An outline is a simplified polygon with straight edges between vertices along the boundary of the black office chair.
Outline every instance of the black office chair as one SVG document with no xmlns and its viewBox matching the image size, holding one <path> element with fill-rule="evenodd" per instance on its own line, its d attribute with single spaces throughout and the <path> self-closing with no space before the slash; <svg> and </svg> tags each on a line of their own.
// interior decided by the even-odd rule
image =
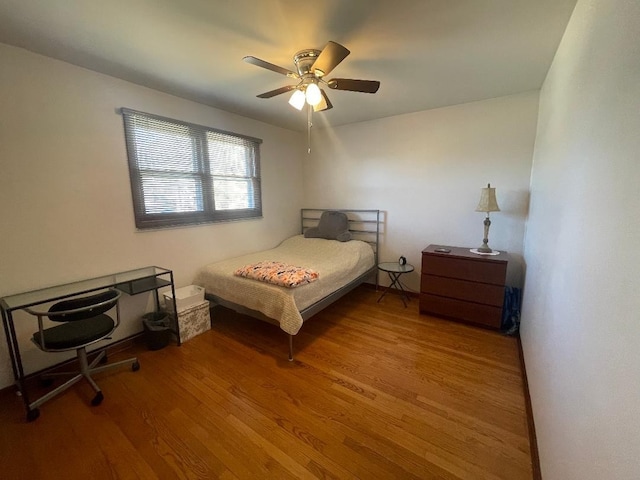
<svg viewBox="0 0 640 480">
<path fill-rule="evenodd" d="M 24 309 L 38 319 L 38 331 L 33 334 L 32 341 L 44 352 L 56 352 L 76 350 L 80 368 L 79 372 L 70 372 L 50 373 L 43 377 L 65 376 L 74 375 L 68 381 L 39 398 L 30 404 L 28 417 L 31 421 L 39 416 L 38 407 L 56 395 L 66 390 L 84 377 L 96 393 L 91 403 L 95 406 L 100 404 L 104 397 L 101 390 L 92 378 L 92 374 L 130 363 L 133 371 L 139 370 L 140 366 L 136 357 L 96 367 L 98 363 L 106 359 L 105 349 L 90 363 L 88 361 L 86 347 L 110 336 L 120 323 L 120 315 L 119 300 L 121 293 L 115 290 L 108 290 L 94 295 L 61 301 L 53 305 L 46 311 L 39 311 L 29 308 Z M 51 321 L 61 323 L 61 325 L 45 328 L 43 320 L 47 316 Z M 115 322 L 106 312 L 116 307 L 116 318 Z"/>
</svg>

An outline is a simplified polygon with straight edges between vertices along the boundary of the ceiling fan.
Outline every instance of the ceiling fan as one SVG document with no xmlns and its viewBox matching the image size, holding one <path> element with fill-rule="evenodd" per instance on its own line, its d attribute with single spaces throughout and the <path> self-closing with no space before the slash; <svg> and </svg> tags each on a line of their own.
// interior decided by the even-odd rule
<svg viewBox="0 0 640 480">
<path fill-rule="evenodd" d="M 323 50 L 311 49 L 301 50 L 294 55 L 293 60 L 297 71 L 292 71 L 257 58 L 252 56 L 247 56 L 242 59 L 246 62 L 267 69 L 299 81 L 296 85 L 289 85 L 257 95 L 260 98 L 270 98 L 293 90 L 294 92 L 289 101 L 291 105 L 300 111 L 307 102 L 314 112 L 324 111 L 333 107 L 323 88 L 325 86 L 331 89 L 375 94 L 381 85 L 379 81 L 336 78 L 325 81 L 324 77 L 328 74 L 350 54 L 350 50 L 335 42 L 329 41 Z"/>
</svg>

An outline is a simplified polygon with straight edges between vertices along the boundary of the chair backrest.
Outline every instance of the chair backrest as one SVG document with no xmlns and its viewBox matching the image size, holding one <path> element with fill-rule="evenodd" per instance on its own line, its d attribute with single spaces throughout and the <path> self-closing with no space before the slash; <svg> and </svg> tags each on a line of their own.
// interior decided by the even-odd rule
<svg viewBox="0 0 640 480">
<path fill-rule="evenodd" d="M 51 306 L 48 311 L 50 320 L 57 322 L 69 322 L 81 320 L 97 316 L 113 308 L 117 303 L 121 293 L 115 290 L 110 290 L 100 293 L 84 297 L 61 301 Z"/>
</svg>

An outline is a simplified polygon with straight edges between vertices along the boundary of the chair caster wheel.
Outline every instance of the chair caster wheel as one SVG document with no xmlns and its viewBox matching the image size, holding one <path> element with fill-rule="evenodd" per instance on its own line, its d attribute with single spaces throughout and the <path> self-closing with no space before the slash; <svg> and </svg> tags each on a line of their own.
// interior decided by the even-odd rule
<svg viewBox="0 0 640 480">
<path fill-rule="evenodd" d="M 133 363 L 131 368 L 134 373 L 140 369 L 140 363 L 137 361 Z"/>
<path fill-rule="evenodd" d="M 102 392 L 98 392 L 91 402 L 92 406 L 95 406 L 100 405 L 104 398 Z"/>
<path fill-rule="evenodd" d="M 27 413 L 27 417 L 26 415 L 27 422 L 31 422 L 35 420 L 39 417 L 40 413 L 39 409 L 37 408 L 33 409 L 30 409 Z"/>
</svg>

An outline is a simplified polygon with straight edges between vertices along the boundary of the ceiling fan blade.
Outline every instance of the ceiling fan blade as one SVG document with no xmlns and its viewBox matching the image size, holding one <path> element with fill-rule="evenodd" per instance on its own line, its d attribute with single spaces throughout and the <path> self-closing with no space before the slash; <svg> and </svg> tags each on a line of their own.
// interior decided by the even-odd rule
<svg viewBox="0 0 640 480">
<path fill-rule="evenodd" d="M 258 98 L 269 98 L 288 92 L 297 88 L 297 86 L 295 85 L 289 85 L 287 86 L 281 87 L 277 89 L 270 91 L 257 95 Z"/>
<path fill-rule="evenodd" d="M 252 56 L 246 56 L 242 59 L 247 63 L 264 68 L 289 77 L 292 78 L 299 78 L 298 74 L 292 71 L 265 61 Z"/>
<path fill-rule="evenodd" d="M 345 58 L 350 54 L 349 50 L 343 46 L 335 42 L 329 41 L 313 64 L 312 71 L 317 77 L 323 77 L 329 73 Z"/>
<path fill-rule="evenodd" d="M 333 108 L 333 106 L 330 101 L 323 89 L 321 89 L 322 97 L 323 97 L 320 103 L 313 107 L 314 111 L 315 112 L 319 112 L 327 110 Z"/>
<path fill-rule="evenodd" d="M 380 81 L 363 80 L 349 79 L 335 78 L 327 82 L 328 86 L 333 89 L 369 93 L 376 93 L 380 86 Z"/>
</svg>

